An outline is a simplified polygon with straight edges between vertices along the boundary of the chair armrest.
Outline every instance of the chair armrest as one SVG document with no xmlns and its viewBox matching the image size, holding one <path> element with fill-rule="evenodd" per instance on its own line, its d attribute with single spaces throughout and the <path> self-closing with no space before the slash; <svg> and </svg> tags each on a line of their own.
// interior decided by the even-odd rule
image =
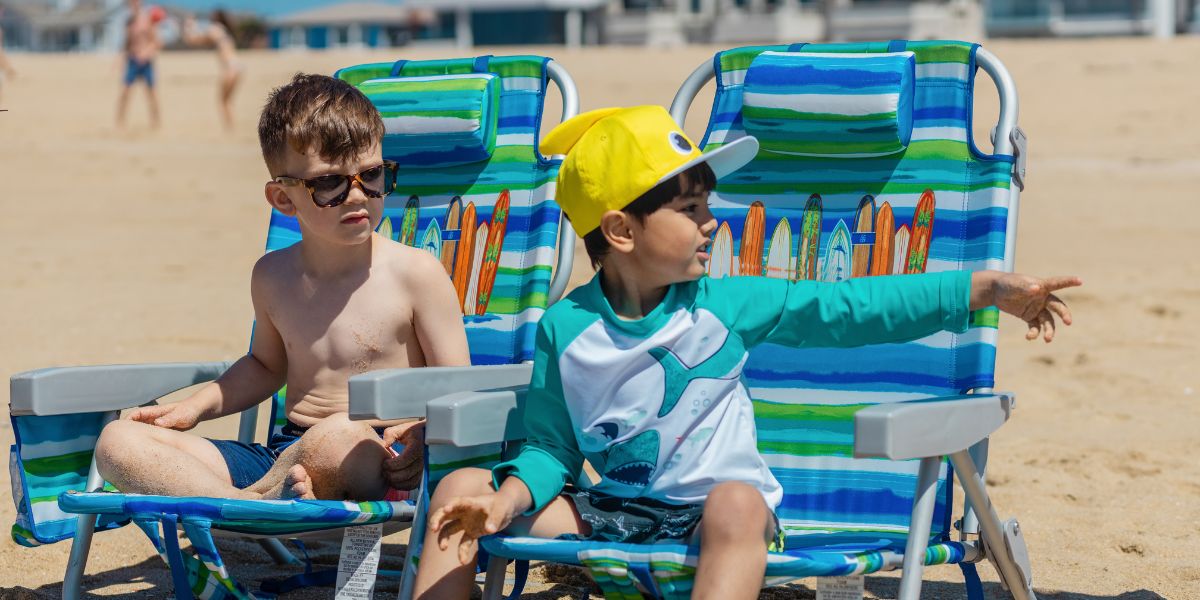
<svg viewBox="0 0 1200 600">
<path fill-rule="evenodd" d="M 877 405 L 859 410 L 855 415 L 854 456 L 860 458 L 883 458 L 898 460 L 943 456 L 966 449 L 984 439 L 1008 420 L 1015 405 L 1015 397 L 1008 393 L 966 395 Z"/>
<path fill-rule="evenodd" d="M 520 408 L 523 404 L 527 387 L 516 389 L 455 393 L 435 399 L 427 404 L 426 444 L 445 444 L 457 447 L 465 447 L 525 438 Z"/>
<path fill-rule="evenodd" d="M 532 374 L 532 364 L 458 367 L 433 367 L 379 370 L 349 378 L 349 412 L 351 420 L 376 419 L 385 420 L 426 416 L 426 403 L 436 398 L 459 392 L 505 388 L 528 385 Z"/>
<path fill-rule="evenodd" d="M 218 362 L 166 363 L 64 367 L 47 368 L 19 373 L 10 377 L 10 413 L 15 416 L 44 416 L 120 410 L 141 405 L 183 388 L 216 379 L 232 365 L 233 361 Z"/>
</svg>

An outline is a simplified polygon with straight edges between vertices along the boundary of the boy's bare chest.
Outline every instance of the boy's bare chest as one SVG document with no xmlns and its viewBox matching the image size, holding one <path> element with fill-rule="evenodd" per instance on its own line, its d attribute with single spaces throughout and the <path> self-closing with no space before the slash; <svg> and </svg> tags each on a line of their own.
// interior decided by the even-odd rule
<svg viewBox="0 0 1200 600">
<path fill-rule="evenodd" d="M 292 367 L 307 367 L 311 369 L 362 372 L 377 368 L 408 365 L 406 347 L 414 336 L 412 306 L 408 299 L 394 286 L 379 283 L 367 282 L 356 288 L 329 287 L 312 289 L 295 288 L 293 298 L 282 298 L 288 309 L 273 317 Z"/>
</svg>

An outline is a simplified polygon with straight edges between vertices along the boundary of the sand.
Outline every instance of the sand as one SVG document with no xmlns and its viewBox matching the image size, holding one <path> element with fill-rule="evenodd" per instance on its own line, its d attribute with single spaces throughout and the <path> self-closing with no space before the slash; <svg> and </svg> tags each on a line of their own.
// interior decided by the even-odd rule
<svg viewBox="0 0 1200 600">
<path fill-rule="evenodd" d="M 1200 481 L 1196 359 L 1200 345 L 1200 247 L 1189 211 L 1200 176 L 1200 129 L 1193 115 L 1200 99 L 1193 61 L 1200 39 L 997 42 L 988 46 L 1010 67 L 1022 92 L 1021 123 L 1031 138 L 1028 189 L 1023 196 L 1018 269 L 1036 274 L 1079 274 L 1087 286 L 1066 294 L 1078 321 L 1052 345 L 1024 342 L 1019 323 L 1006 317 L 1001 328 L 997 387 L 1019 393 L 1015 418 L 994 436 L 989 474 L 992 497 L 1002 516 L 1019 515 L 1033 557 L 1036 588 L 1042 597 L 1060 599 L 1200 598 Z M 141 96 L 134 96 L 127 131 L 112 126 L 119 73 L 115 56 L 14 56 L 21 77 L 0 89 L 0 191 L 0 255 L 4 256 L 0 310 L 0 380 L 25 369 L 64 365 L 226 359 L 245 351 L 251 316 L 247 284 L 250 267 L 263 249 L 268 213 L 260 191 L 267 175 L 258 153 L 254 124 L 266 92 L 299 70 L 325 72 L 353 63 L 394 58 L 393 54 L 284 52 L 247 54 L 247 78 L 236 97 L 237 131 L 223 133 L 215 106 L 215 59 L 208 53 L 166 55 L 158 65 L 164 117 L 162 130 L 150 132 Z M 580 83 L 583 110 L 616 104 L 669 103 L 679 82 L 715 49 L 661 51 L 641 49 L 550 50 Z M 139 531 L 126 528 L 96 536 L 84 586 L 95 596 L 169 597 L 169 574 Z M 68 549 L 65 543 L 37 549 L 19 548 L 5 536 L 0 545 L 0 597 L 59 597 Z M 228 552 L 235 572 L 252 581 L 277 571 L 248 544 L 234 543 Z M 958 569 L 942 567 L 927 572 L 926 598 L 962 598 Z M 559 576 L 530 598 L 582 598 L 578 578 Z M 894 598 L 894 576 L 868 577 L 869 595 Z M 813 580 L 767 594 L 771 598 L 812 597 Z M 228 418 L 199 428 L 206 435 L 234 435 L 235 423 Z M 989 597 L 1004 597 L 992 568 L 982 567 Z M 697 135 L 709 103 L 703 96 L 687 128 Z M 395 565 L 403 536 L 387 538 L 385 563 Z M 984 90 L 978 100 L 981 118 L 995 115 L 995 100 Z M 405 54 L 408 59 L 454 54 L 445 48 Z M 11 523 L 12 503 L 0 501 L 0 522 Z M 11 427 L 0 422 L 0 444 L 11 443 Z M 381 583 L 380 594 L 393 595 L 395 583 Z M 290 597 L 328 597 L 328 589 Z"/>
</svg>

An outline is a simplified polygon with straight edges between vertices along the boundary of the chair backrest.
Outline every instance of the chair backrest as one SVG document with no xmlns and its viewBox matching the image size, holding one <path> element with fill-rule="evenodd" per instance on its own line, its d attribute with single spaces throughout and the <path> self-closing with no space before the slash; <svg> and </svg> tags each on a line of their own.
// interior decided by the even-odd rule
<svg viewBox="0 0 1200 600">
<path fill-rule="evenodd" d="M 379 107 L 385 121 L 384 157 L 401 163 L 396 189 L 386 200 L 380 232 L 394 240 L 425 249 L 441 258 L 461 300 L 473 365 L 514 364 L 532 359 L 535 325 L 548 305 L 561 213 L 553 197 L 559 162 L 539 155 L 537 143 L 548 82 L 548 58 L 536 56 L 482 56 L 462 59 L 373 63 L 342 68 L 334 76 L 357 86 Z M 300 240 L 296 221 L 273 210 L 266 251 L 282 248 Z M 283 426 L 280 393 L 273 409 L 273 428 Z"/>
<path fill-rule="evenodd" d="M 712 64 L 718 87 L 703 144 L 707 150 L 751 133 L 760 139 L 762 150 L 753 162 L 720 182 L 710 201 L 719 224 L 709 267 L 711 276 L 742 275 L 831 280 L 882 274 L 1003 268 L 1012 157 L 983 155 L 971 140 L 972 98 L 977 46 L 958 42 L 883 42 L 877 43 L 745 47 L 717 53 Z M 752 351 L 744 373 L 755 405 L 760 449 L 786 492 L 779 514 L 792 544 L 802 544 L 805 531 L 846 531 L 898 538 L 907 534 L 917 463 L 853 459 L 853 414 L 869 404 L 960 393 L 993 385 L 997 313 L 994 308 L 973 313 L 970 330 L 962 334 L 939 333 L 913 342 L 848 349 L 796 349 L 767 345 Z M 949 530 L 951 495 L 948 466 L 942 468 L 932 538 L 942 538 Z"/>
<path fill-rule="evenodd" d="M 555 262 L 561 212 L 552 199 L 560 160 L 543 157 L 536 149 L 551 60 L 538 56 L 483 57 L 448 60 L 387 62 L 354 66 L 339 70 L 336 76 L 359 87 L 381 108 L 388 131 L 383 142 L 385 158 L 398 160 L 401 165 L 396 191 L 387 198 L 381 232 L 398 241 L 427 249 L 441 258 L 461 300 L 473 364 L 513 364 L 532 359 L 535 325 L 551 299 L 554 266 L 568 264 L 554 279 L 569 277 L 570 257 Z M 105 416 L 104 412 L 77 415 L 12 417 L 16 439 L 10 458 L 13 492 L 19 511 L 11 534 L 18 543 L 31 546 L 73 537 L 77 515 L 60 512 L 55 499 L 66 490 L 84 490 L 93 449 Z M 296 220 L 273 211 L 265 250 L 272 251 L 296 243 L 300 235 Z M 270 429 L 275 432 L 285 424 L 282 389 L 272 404 Z M 256 409 L 244 414 L 241 439 L 252 441 Z M 101 516 L 99 530 L 124 524 Z M 563 98 L 574 97 L 574 88 L 563 90 Z"/>
</svg>

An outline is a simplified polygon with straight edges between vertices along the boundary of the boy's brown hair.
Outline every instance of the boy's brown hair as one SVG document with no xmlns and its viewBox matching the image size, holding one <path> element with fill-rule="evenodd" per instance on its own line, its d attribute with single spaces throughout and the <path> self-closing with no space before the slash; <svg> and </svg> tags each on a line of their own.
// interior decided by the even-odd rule
<svg viewBox="0 0 1200 600">
<path fill-rule="evenodd" d="M 272 176 L 280 176 L 288 147 L 299 153 L 315 148 L 323 160 L 334 163 L 352 160 L 381 142 L 384 134 L 384 125 L 378 110 L 364 94 L 348 83 L 329 76 L 299 73 L 287 84 L 272 90 L 260 116 L 258 131 L 263 158 Z"/>
</svg>

